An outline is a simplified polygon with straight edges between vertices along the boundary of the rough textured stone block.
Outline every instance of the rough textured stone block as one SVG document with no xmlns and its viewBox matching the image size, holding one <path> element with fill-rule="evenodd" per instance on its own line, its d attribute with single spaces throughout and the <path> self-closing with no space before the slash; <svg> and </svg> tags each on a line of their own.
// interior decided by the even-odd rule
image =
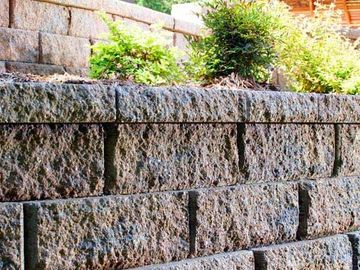
<svg viewBox="0 0 360 270">
<path fill-rule="evenodd" d="M 29 221 L 29 240 L 24 249 L 28 249 L 27 264 L 27 269 L 114 269 L 124 269 L 152 264 L 168 262 L 187 258 L 189 247 L 188 241 L 187 196 L 184 192 L 123 197 L 109 197 L 63 201 L 33 203 L 25 205 L 25 216 Z"/>
<path fill-rule="evenodd" d="M 352 251 L 350 242 L 345 235 L 338 235 L 336 236 L 309 241 L 305 241 L 262 248 L 254 250 L 257 263 L 257 269 L 262 270 L 289 269 L 307 269 L 311 270 L 328 269 L 333 269 L 352 270 Z"/>
<path fill-rule="evenodd" d="M 188 49 L 189 42 L 186 39 L 184 35 L 179 33 L 175 33 L 175 37 L 174 42 L 175 40 L 174 44 L 175 43 L 174 45 L 179 48 L 179 49 L 183 51 L 187 51 Z"/>
<path fill-rule="evenodd" d="M 170 124 L 152 125 L 141 124 L 137 125 L 119 125 L 116 130 L 109 130 L 106 155 L 108 160 L 106 191 L 112 194 L 123 194 L 185 189 L 199 187 L 206 187 L 236 184 L 238 175 L 238 159 L 236 141 L 236 125 L 174 125 Z"/>
<path fill-rule="evenodd" d="M 115 121 L 115 91 L 113 87 L 98 85 L 55 84 L 45 83 L 10 83 L 8 84 L 0 84 L 0 123 L 85 123 L 108 122 Z"/>
<path fill-rule="evenodd" d="M 300 236 L 310 238 L 344 232 L 355 229 L 360 228 L 360 177 L 353 177 L 351 178 L 333 178 L 314 181 L 309 181 L 301 183 L 300 188 L 301 214 L 303 218 L 300 225 Z"/>
<path fill-rule="evenodd" d="M 207 255 L 227 251 L 231 251 L 261 245 L 295 240 L 298 224 L 298 217 L 299 213 L 298 206 L 298 192 L 296 183 L 276 184 L 247 185 L 209 190 L 194 191 L 192 195 L 192 200 L 196 200 L 196 206 L 192 207 L 196 210 L 196 237 L 195 241 L 196 247 L 194 252 L 198 255 Z"/>
<path fill-rule="evenodd" d="M 145 31 L 149 31 L 150 29 L 150 25 L 145 23 L 136 21 L 126 18 L 124 18 L 119 16 L 113 15 L 114 21 L 120 20 L 124 22 L 124 24 L 132 27 L 134 26 L 139 28 Z"/>
<path fill-rule="evenodd" d="M 356 231 L 358 232 L 353 232 L 348 234 L 349 239 L 351 243 L 353 251 L 353 270 L 359 270 L 360 268 L 360 231 Z"/>
<path fill-rule="evenodd" d="M 250 251 L 239 251 L 241 252 L 226 253 L 212 256 L 193 259 L 161 265 L 156 265 L 133 269 L 134 270 L 255 270 L 255 267 L 253 253 Z"/>
<path fill-rule="evenodd" d="M 1 203 L 0 206 L 0 269 L 8 270 L 15 269 L 22 269 L 23 261 L 23 210 L 21 204 Z"/>
<path fill-rule="evenodd" d="M 2 125 L 0 129 L 0 184 L 0 201 L 25 200 L 48 198 L 76 197 L 97 195 L 102 192 L 103 184 L 103 133 L 100 127 L 94 126 L 80 126 L 76 125 L 68 126 L 26 125 Z"/>
<path fill-rule="evenodd" d="M 174 29 L 177 33 L 178 32 L 189 35 L 200 36 L 202 33 L 204 29 L 202 28 L 205 27 L 199 24 L 186 21 L 175 19 L 175 24 Z"/>
<path fill-rule="evenodd" d="M 253 122 L 282 122 L 280 123 L 289 122 L 316 122 L 318 118 L 318 95 L 304 94 L 298 94 L 286 92 L 255 91 L 248 91 L 246 92 L 249 103 L 249 116 L 248 121 Z"/>
<path fill-rule="evenodd" d="M 67 36 L 58 35 L 43 33 L 41 33 L 41 42 L 42 54 L 40 58 L 41 63 L 48 64 L 61 65 L 71 67 L 79 67 L 83 68 L 88 66 L 88 59 L 90 55 L 90 43 L 88 39 L 82 38 L 78 38 Z"/>
<path fill-rule="evenodd" d="M 241 137 L 240 142 L 240 154 L 243 153 L 241 168 L 245 175 L 248 182 L 283 180 L 298 180 L 304 178 L 315 178 L 331 176 L 335 157 L 335 152 L 334 145 L 335 135 L 334 126 L 330 125 L 275 124 L 243 124 L 239 131 Z"/>
<path fill-rule="evenodd" d="M 217 90 L 173 87 L 169 88 L 159 88 L 135 86 L 129 87 L 117 87 L 117 109 L 119 122 L 236 122 L 246 120 L 246 101 L 244 91 Z"/>
<path fill-rule="evenodd" d="M 21 30 L 6 28 L 0 28 L 0 60 L 18 61 L 29 62 L 37 62 L 39 53 L 38 50 L 38 33 L 36 32 Z"/>
<path fill-rule="evenodd" d="M 69 31 L 69 35 L 72 36 L 90 38 L 96 38 L 100 37 L 100 35 L 108 32 L 108 28 L 102 20 L 99 15 L 92 11 L 84 10 L 83 9 L 71 8 L 71 21 Z"/>
<path fill-rule="evenodd" d="M 360 175 L 360 125 L 339 125 L 338 129 L 339 129 L 338 139 L 339 143 L 339 162 L 338 167 L 339 165 L 338 175 L 345 176 L 351 176 Z"/>
<path fill-rule="evenodd" d="M 360 95 L 320 95 L 319 98 L 319 119 L 321 122 L 336 123 L 360 123 Z"/>
<path fill-rule="evenodd" d="M 66 35 L 68 31 L 69 20 L 70 18 L 69 12 L 67 8 L 57 5 L 29 0 L 21 0 L 19 1 L 12 1 L 14 2 L 13 6 L 14 14 L 12 25 L 13 28 L 23 29 L 53 33 Z"/>
<path fill-rule="evenodd" d="M 59 74 L 63 74 L 65 73 L 65 69 L 61 66 L 51 65 L 47 65 L 31 63 L 19 62 L 11 62 L 7 61 L 5 67 L 6 65 L 6 71 L 10 73 L 16 73 L 16 72 L 24 74 L 33 74 L 42 75 L 47 76 L 45 75 Z"/>
<path fill-rule="evenodd" d="M 9 25 L 9 0 L 0 0 L 0 27 L 8 27 Z"/>
</svg>

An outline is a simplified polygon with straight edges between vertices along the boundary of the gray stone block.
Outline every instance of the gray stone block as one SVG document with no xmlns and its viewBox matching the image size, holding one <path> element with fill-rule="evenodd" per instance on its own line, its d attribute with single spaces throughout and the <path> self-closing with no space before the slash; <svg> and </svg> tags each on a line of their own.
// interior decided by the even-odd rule
<svg viewBox="0 0 360 270">
<path fill-rule="evenodd" d="M 189 252 L 187 206 L 187 193 L 168 193 L 123 197 L 125 196 L 68 200 L 36 202 L 25 204 L 25 217 L 29 226 L 25 227 L 29 238 L 25 247 L 28 251 L 26 266 L 28 270 L 57 269 L 124 269 L 185 259 Z"/>
<path fill-rule="evenodd" d="M 319 122 L 336 123 L 360 123 L 360 95 L 319 95 Z"/>
<path fill-rule="evenodd" d="M 240 252 L 225 253 L 212 256 L 192 259 L 183 261 L 160 265 L 156 265 L 133 269 L 134 270 L 255 270 L 255 266 L 253 254 L 251 251 L 238 251 Z"/>
<path fill-rule="evenodd" d="M 330 125 L 284 124 L 244 124 L 238 133 L 241 137 L 240 156 L 243 152 L 241 159 L 241 170 L 244 174 L 247 182 L 300 180 L 298 179 L 311 178 L 328 177 L 332 175 L 335 156 L 335 135 L 334 126 Z"/>
<path fill-rule="evenodd" d="M 13 201 L 52 198 L 62 198 L 100 195 L 104 185 L 103 176 L 104 169 L 103 144 L 103 132 L 101 126 L 65 125 L 57 125 L 53 126 L 43 125 L 1 125 L 0 130 L 0 201 Z"/>
<path fill-rule="evenodd" d="M 112 194 L 125 194 L 172 190 L 178 190 L 202 187 L 223 186 L 237 183 L 239 175 L 236 130 L 236 125 L 232 124 L 218 125 L 203 125 L 187 124 L 183 125 L 173 124 L 129 124 L 112 127 L 108 130 L 106 146 L 106 155 L 108 167 L 106 169 L 106 191 Z"/>
<path fill-rule="evenodd" d="M 108 86 L 98 85 L 55 84 L 45 83 L 6 83 L 0 85 L 0 123 L 85 123 L 108 122 L 115 121 L 115 95 L 114 88 Z"/>
<path fill-rule="evenodd" d="M 122 86 L 117 88 L 117 113 L 119 122 L 215 122 L 237 122 L 246 120 L 246 99 L 244 91 L 218 90 L 196 88 L 174 87 L 168 88 L 136 86 Z"/>
<path fill-rule="evenodd" d="M 320 236 L 346 232 L 352 230 L 360 228 L 360 177 L 332 178 L 313 181 L 305 181 L 300 184 L 300 190 L 304 220 L 302 221 L 300 229 L 302 237 L 311 238 Z"/>
<path fill-rule="evenodd" d="M 0 206 L 0 269 L 8 270 L 17 269 L 23 269 L 23 210 L 21 204 L 11 203 L 1 203 Z"/>
<path fill-rule="evenodd" d="M 338 174 L 340 176 L 355 176 L 360 175 L 360 125 L 339 125 L 338 129 L 339 131 L 338 135 L 339 149 L 339 162 L 338 167 L 339 165 Z"/>
<path fill-rule="evenodd" d="M 257 269 L 262 270 L 267 270 L 290 269 L 296 270 L 305 269 L 313 270 L 326 269 L 333 269 L 352 270 L 352 251 L 350 242 L 344 234 L 310 241 L 305 241 L 261 248 L 254 250 L 257 263 Z"/>
<path fill-rule="evenodd" d="M 278 183 L 274 184 L 246 185 L 239 186 L 206 190 L 195 191 L 192 196 L 196 198 L 196 225 L 195 253 L 197 256 L 214 254 L 226 251 L 231 251 L 268 244 L 295 240 L 297 231 L 299 211 L 298 208 L 298 191 L 296 183 Z"/>
</svg>

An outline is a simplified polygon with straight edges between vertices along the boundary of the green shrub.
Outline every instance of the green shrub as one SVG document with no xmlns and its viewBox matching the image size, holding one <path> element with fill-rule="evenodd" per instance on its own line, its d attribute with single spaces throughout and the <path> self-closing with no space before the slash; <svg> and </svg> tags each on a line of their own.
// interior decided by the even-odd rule
<svg viewBox="0 0 360 270">
<path fill-rule="evenodd" d="M 276 45 L 276 50 L 279 56 L 278 64 L 287 76 L 289 88 L 295 91 L 302 92 L 335 93 L 360 94 L 360 51 L 356 49 L 356 44 L 343 37 L 340 33 L 342 27 L 341 22 L 341 14 L 335 11 L 332 6 L 325 7 L 317 5 L 314 18 L 304 17 L 293 17 L 287 9 L 279 10 L 283 23 L 286 27 L 281 28 L 282 38 Z"/>
<path fill-rule="evenodd" d="M 112 22 L 103 13 L 102 16 L 109 29 L 108 42 L 99 42 L 92 46 L 93 54 L 90 59 L 90 76 L 94 78 L 103 78 L 101 79 L 115 78 L 123 80 L 130 80 L 139 83 L 153 85 L 157 85 L 178 83 L 183 80 L 183 76 L 182 72 L 177 64 L 178 51 L 171 47 L 172 39 L 166 37 L 159 27 L 152 32 L 148 31 L 143 31 L 136 27 L 125 26 L 122 21 Z"/>
<path fill-rule="evenodd" d="M 195 1 L 189 0 L 137 0 L 137 4 L 150 8 L 154 10 L 170 14 L 171 13 L 172 5 L 174 4 L 178 4 L 194 2 Z"/>
<path fill-rule="evenodd" d="M 234 73 L 245 79 L 251 79 L 260 82 L 266 81 L 269 76 L 269 68 L 275 63 L 276 59 L 275 42 L 277 38 L 275 29 L 279 27 L 278 19 L 265 11 L 266 5 L 264 2 L 252 1 L 240 1 L 236 0 L 229 4 L 227 0 L 214 0 L 205 2 L 205 6 L 210 10 L 203 18 L 206 27 L 210 30 L 211 34 L 197 39 L 190 39 L 190 63 L 187 68 L 192 77 L 198 80 L 210 81 L 215 78 L 220 77 L 227 76 Z"/>
</svg>

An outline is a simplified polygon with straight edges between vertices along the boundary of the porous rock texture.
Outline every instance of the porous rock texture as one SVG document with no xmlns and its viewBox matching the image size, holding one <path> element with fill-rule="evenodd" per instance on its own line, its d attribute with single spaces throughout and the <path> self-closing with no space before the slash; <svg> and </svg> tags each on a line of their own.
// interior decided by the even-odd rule
<svg viewBox="0 0 360 270">
<path fill-rule="evenodd" d="M 0 201 L 27 200 L 50 198 L 57 198 L 87 196 L 98 195 L 102 192 L 104 164 L 103 157 L 103 132 L 101 126 L 57 125 L 53 126 L 45 125 L 1 125 L 0 130 Z"/>
<path fill-rule="evenodd" d="M 118 121 L 123 122 L 233 122 L 245 120 L 246 114 L 246 100 L 244 91 L 218 90 L 177 87 L 168 88 L 136 86 L 122 86 L 117 88 L 117 105 Z"/>
<path fill-rule="evenodd" d="M 111 194 L 125 194 L 172 190 L 228 185 L 235 184 L 238 179 L 238 157 L 236 141 L 236 125 L 231 124 L 223 125 L 207 125 L 149 124 L 134 124 L 111 127 L 108 133 L 108 142 L 109 147 L 106 152 L 106 157 L 110 166 L 106 168 L 108 177 L 106 187 L 107 192 Z"/>
<path fill-rule="evenodd" d="M 189 253 L 187 210 L 187 193 L 168 193 L 166 194 L 153 194 L 123 197 L 109 197 L 50 202 L 33 202 L 25 205 L 25 218 L 29 220 L 29 226 L 25 228 L 29 231 L 29 239 L 25 248 L 28 252 L 26 267 L 31 270 L 55 269 L 122 269 L 185 259 Z"/>
<path fill-rule="evenodd" d="M 156 265 L 133 269 L 134 270 L 255 270 L 255 267 L 253 253 L 250 251 L 241 251 L 239 252 L 227 253 L 206 257 L 199 258 L 177 262 L 172 263 L 163 265 Z"/>
<path fill-rule="evenodd" d="M 9 25 L 9 0 L 0 0 L 0 27 L 8 27 Z"/>
<path fill-rule="evenodd" d="M 9 203 L 0 204 L 0 269 L 8 270 L 17 269 L 21 269 L 23 256 L 23 210 L 21 204 Z"/>
<path fill-rule="evenodd" d="M 85 123 L 108 122 L 115 121 L 116 116 L 115 107 L 115 91 L 113 87 L 101 85 L 87 85 L 38 83 L 0 83 L 0 123 Z"/>
<path fill-rule="evenodd" d="M 239 136 L 241 137 L 240 153 L 242 162 L 240 166 L 247 182 L 297 180 L 307 178 L 329 177 L 332 173 L 335 156 L 335 146 L 334 148 L 335 135 L 334 126 L 329 125 L 279 124 L 240 124 Z"/>
<path fill-rule="evenodd" d="M 197 256 L 232 251 L 255 246 L 288 241 L 295 240 L 297 229 L 299 222 L 298 217 L 299 213 L 298 208 L 298 192 L 296 183 L 278 183 L 272 184 L 246 185 L 208 190 L 193 191 L 192 197 L 196 199 L 196 206 L 194 206 L 196 213 L 196 250 L 195 252 Z"/>
<path fill-rule="evenodd" d="M 255 256 L 258 264 L 257 269 L 261 270 L 300 269 L 318 270 L 321 269 L 352 270 L 352 250 L 351 245 L 346 235 L 338 235 L 336 236 L 309 241 L 305 241 L 274 246 L 267 247 L 259 249 L 255 249 Z"/>
<path fill-rule="evenodd" d="M 319 121 L 323 122 L 332 123 L 360 123 L 360 95 L 319 95 Z"/>
<path fill-rule="evenodd" d="M 301 201 L 308 206 L 303 208 L 304 212 L 304 224 L 301 225 L 302 237 L 312 238 L 324 235 L 329 235 L 348 231 L 360 228 L 360 177 L 344 177 L 342 178 L 332 178 L 313 181 L 306 181 L 301 183 L 300 186 Z"/>
<path fill-rule="evenodd" d="M 340 130 L 338 135 L 339 139 L 339 154 L 340 152 L 339 161 L 339 168 L 338 175 L 345 176 L 360 175 L 360 125 L 339 125 L 338 129 Z"/>
</svg>

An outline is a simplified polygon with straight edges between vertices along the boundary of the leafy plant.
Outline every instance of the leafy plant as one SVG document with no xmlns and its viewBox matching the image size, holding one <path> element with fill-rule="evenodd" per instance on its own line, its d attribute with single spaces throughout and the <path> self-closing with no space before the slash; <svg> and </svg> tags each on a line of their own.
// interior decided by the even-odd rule
<svg viewBox="0 0 360 270">
<path fill-rule="evenodd" d="M 275 43 L 277 38 L 275 29 L 279 28 L 279 19 L 266 12 L 266 3 L 257 1 L 240 1 L 213 0 L 204 2 L 209 11 L 203 18 L 205 25 L 211 33 L 200 38 L 190 38 L 190 63 L 187 67 L 188 72 L 197 80 L 210 81 L 215 78 L 229 75 L 233 73 L 243 78 L 263 82 L 267 80 L 269 76 L 269 69 L 275 62 L 277 57 L 275 49 Z"/>
<path fill-rule="evenodd" d="M 278 11 L 279 16 L 281 12 L 282 23 L 286 26 L 281 29 L 282 34 L 282 38 L 276 45 L 276 50 L 279 56 L 279 60 L 278 64 L 284 72 L 287 77 L 289 86 L 292 90 L 302 92 L 337 93 L 360 94 L 360 51 L 356 49 L 357 43 L 354 43 L 347 39 L 340 33 L 343 28 L 341 24 L 341 13 L 335 10 L 333 6 L 325 6 L 317 5 L 315 12 L 315 17 L 295 17 L 291 15 L 289 11 L 281 7 Z"/>
<path fill-rule="evenodd" d="M 162 12 L 170 14 L 171 13 L 172 5 L 175 4 L 188 3 L 193 2 L 195 1 L 187 0 L 137 0 L 137 4 Z"/>
<path fill-rule="evenodd" d="M 166 34 L 161 31 L 160 26 L 154 27 L 153 31 L 144 31 L 136 27 L 125 26 L 122 21 L 113 22 L 102 13 L 102 17 L 109 29 L 108 41 L 96 43 L 92 48 L 93 54 L 90 59 L 90 75 L 94 78 L 115 78 L 125 80 L 131 80 L 137 83 L 153 85 L 171 84 L 183 81 L 183 74 L 176 62 L 179 52 L 174 48 L 172 48 L 172 39 L 167 38 Z"/>
</svg>

